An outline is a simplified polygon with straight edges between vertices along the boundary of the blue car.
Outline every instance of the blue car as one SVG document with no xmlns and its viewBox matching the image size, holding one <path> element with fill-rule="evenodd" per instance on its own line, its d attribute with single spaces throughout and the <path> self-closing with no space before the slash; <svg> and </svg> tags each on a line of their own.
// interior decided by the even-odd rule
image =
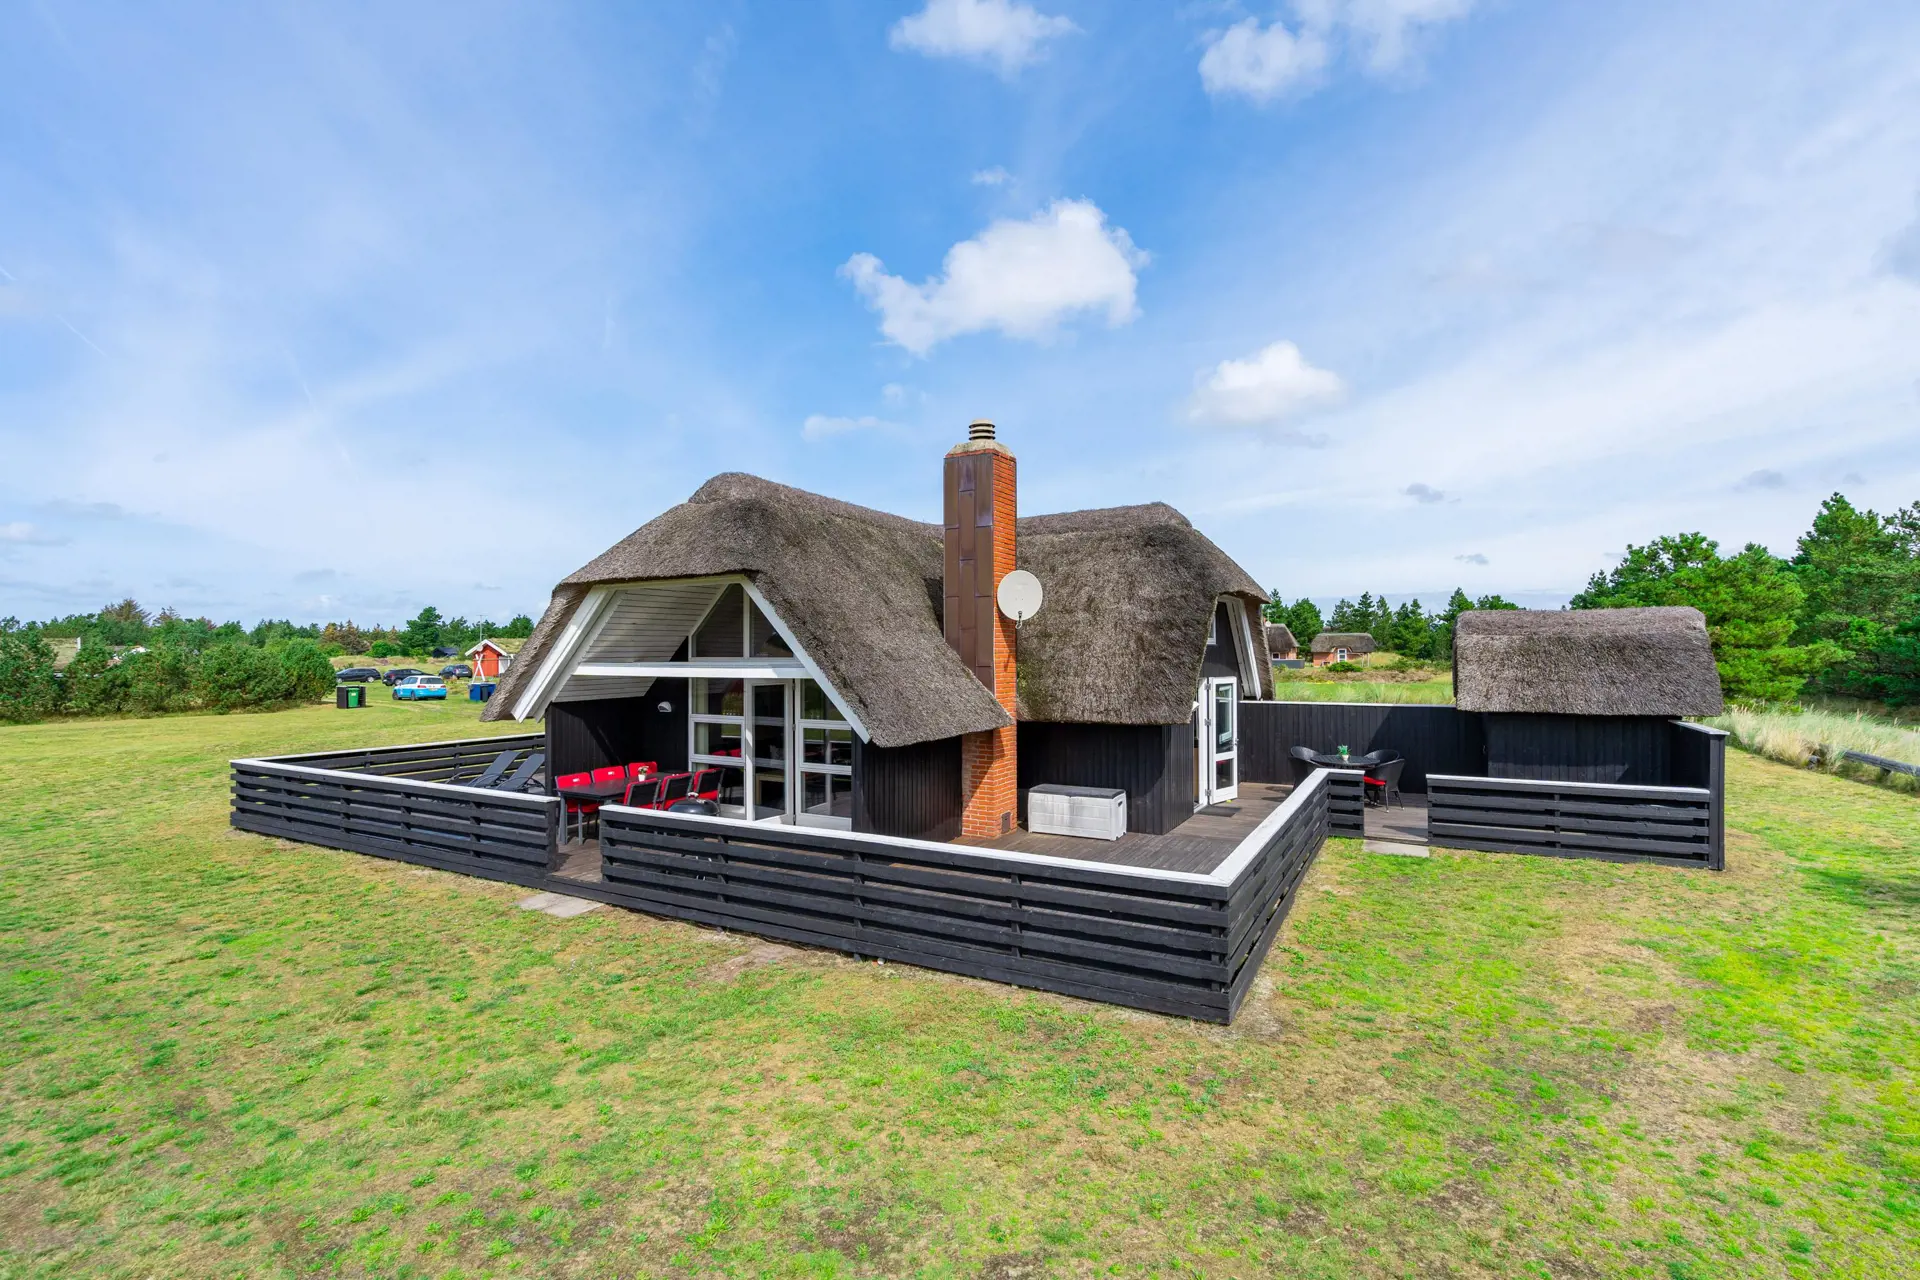
<svg viewBox="0 0 1920 1280">
<path fill-rule="evenodd" d="M 393 687 L 392 695 L 395 700 L 421 700 L 434 699 L 445 700 L 448 695 L 444 680 L 438 676 L 414 675 L 404 679 Z"/>
</svg>

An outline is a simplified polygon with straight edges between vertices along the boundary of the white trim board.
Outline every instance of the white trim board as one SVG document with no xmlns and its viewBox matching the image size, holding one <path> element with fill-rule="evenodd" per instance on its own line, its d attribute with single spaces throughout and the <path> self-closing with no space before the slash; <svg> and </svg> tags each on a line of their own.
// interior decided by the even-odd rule
<svg viewBox="0 0 1920 1280">
<path fill-rule="evenodd" d="M 578 665 L 571 674 L 576 677 L 624 677 L 788 680 L 806 678 L 810 675 L 805 665 L 793 661 L 743 660 L 699 660 L 687 662 L 589 662 Z"/>
</svg>

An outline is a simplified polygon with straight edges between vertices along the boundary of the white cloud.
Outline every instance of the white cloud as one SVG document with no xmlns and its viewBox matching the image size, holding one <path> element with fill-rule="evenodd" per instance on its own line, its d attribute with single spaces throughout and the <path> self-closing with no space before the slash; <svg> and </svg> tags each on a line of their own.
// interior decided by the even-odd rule
<svg viewBox="0 0 1920 1280">
<path fill-rule="evenodd" d="M 1310 365 L 1293 342 L 1277 341 L 1244 359 L 1229 359 L 1197 375 L 1198 386 L 1188 405 L 1188 419 L 1196 424 L 1235 427 L 1270 426 L 1302 412 L 1339 401 L 1346 388 L 1337 374 Z"/>
<path fill-rule="evenodd" d="M 802 426 L 803 439 L 815 442 L 856 431 L 894 428 L 894 424 L 872 416 L 850 417 L 814 414 L 807 417 Z"/>
<path fill-rule="evenodd" d="M 1441 490 L 1422 482 L 1416 482 L 1407 486 L 1403 491 L 1405 495 L 1411 497 L 1420 504 L 1433 504 L 1445 501 L 1448 495 Z"/>
<path fill-rule="evenodd" d="M 1300 6 L 1301 12 L 1328 27 L 1337 25 L 1346 28 L 1355 44 L 1361 47 L 1369 72 L 1384 75 L 1400 69 L 1412 59 L 1421 29 L 1464 18 L 1473 7 L 1474 0 L 1313 0 Z"/>
<path fill-rule="evenodd" d="M 889 30 L 891 48 L 938 57 L 954 57 L 996 65 L 1006 78 L 1044 55 L 1044 42 L 1079 29 L 1067 18 L 1041 14 L 1031 6 L 1014 0 L 929 0 L 922 11 L 901 19 Z"/>
<path fill-rule="evenodd" d="M 49 546 L 66 544 L 67 539 L 44 533 L 31 523 L 19 521 L 0 524 L 0 543 Z"/>
<path fill-rule="evenodd" d="M 971 183 L 975 185 L 988 186 L 999 186 L 1004 185 L 1011 181 L 1012 176 L 1004 167 L 995 166 L 990 168 L 975 171 L 970 177 Z"/>
<path fill-rule="evenodd" d="M 1241 94 L 1259 103 L 1268 101 L 1316 76 L 1326 65 L 1330 51 L 1322 34 L 1304 29 L 1295 34 L 1278 20 L 1263 28 L 1255 18 L 1248 18 L 1221 32 L 1213 33 L 1199 65 L 1202 81 L 1209 95 Z"/>
<path fill-rule="evenodd" d="M 1042 341 L 1051 336 L 1064 318 L 1079 311 L 1104 312 L 1109 327 L 1124 324 L 1137 315 L 1135 271 L 1149 260 L 1121 227 L 1108 227 L 1105 214 L 1088 200 L 1060 200 L 1028 220 L 996 220 L 974 238 L 955 244 L 945 256 L 942 276 L 917 285 L 885 272 L 881 261 L 872 254 L 857 253 L 839 269 L 882 317 L 881 332 L 891 341 L 920 356 L 951 336 L 996 329 L 1011 337 Z"/>
<path fill-rule="evenodd" d="M 1485 554 L 1479 553 L 1456 554 L 1453 558 L 1456 562 L 1480 566 L 1485 566 L 1489 564 L 1489 559 Z"/>
<path fill-rule="evenodd" d="M 1422 31 L 1467 16 L 1475 0 L 1301 0 L 1294 6 L 1299 20 L 1293 29 L 1277 18 L 1264 26 L 1255 18 L 1246 18 L 1226 29 L 1209 32 L 1199 68 L 1206 92 L 1216 96 L 1236 94 L 1264 104 L 1291 91 L 1313 88 L 1342 47 L 1349 49 L 1369 75 L 1383 76 L 1402 71 L 1412 62 Z"/>
</svg>

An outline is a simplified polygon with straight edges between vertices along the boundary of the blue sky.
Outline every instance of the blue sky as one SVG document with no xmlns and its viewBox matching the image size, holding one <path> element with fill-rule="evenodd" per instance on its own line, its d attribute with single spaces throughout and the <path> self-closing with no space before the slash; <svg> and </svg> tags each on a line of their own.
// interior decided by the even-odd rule
<svg viewBox="0 0 1920 1280">
<path fill-rule="evenodd" d="M 817 4 L 148 6 L 0 3 L 0 615 L 49 616 L 129 595 L 196 614 L 396 621 L 430 600 L 452 614 L 538 613 L 553 582 L 723 469 L 739 469 L 922 518 L 938 517 L 937 457 L 974 416 L 992 417 L 1020 458 L 1023 511 L 1171 501 L 1267 585 L 1324 599 L 1367 589 L 1435 601 L 1456 585 L 1552 603 L 1635 541 L 1684 528 L 1784 551 L 1832 489 L 1884 509 L 1920 499 L 1920 6 L 1879 4 L 1550 4 L 1513 0 L 1303 0 L 1295 5 L 984 0 Z"/>
</svg>

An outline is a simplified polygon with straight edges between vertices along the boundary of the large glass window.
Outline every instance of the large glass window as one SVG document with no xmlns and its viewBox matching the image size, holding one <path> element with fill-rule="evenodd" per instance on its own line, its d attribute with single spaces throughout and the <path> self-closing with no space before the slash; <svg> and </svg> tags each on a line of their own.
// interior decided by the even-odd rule
<svg viewBox="0 0 1920 1280">
<path fill-rule="evenodd" d="M 727 586 L 694 635 L 690 653 L 693 658 L 741 658 L 746 656 L 744 648 L 744 611 L 747 603 L 743 589 L 737 584 Z"/>
<path fill-rule="evenodd" d="M 757 605 L 749 601 L 749 657 L 793 657 L 792 650 L 774 628 L 770 621 Z"/>
<path fill-rule="evenodd" d="M 723 769 L 719 804 L 728 816 L 796 821 L 804 824 L 848 828 L 852 820 L 853 730 L 816 683 L 809 680 L 742 680 L 696 679 L 691 682 L 691 756 L 696 766 L 712 765 Z"/>
<path fill-rule="evenodd" d="M 800 788 L 798 820 L 805 824 L 849 828 L 852 822 L 851 778 L 854 735 L 843 717 L 816 681 L 796 681 L 798 700 L 797 730 L 800 736 Z"/>
</svg>

